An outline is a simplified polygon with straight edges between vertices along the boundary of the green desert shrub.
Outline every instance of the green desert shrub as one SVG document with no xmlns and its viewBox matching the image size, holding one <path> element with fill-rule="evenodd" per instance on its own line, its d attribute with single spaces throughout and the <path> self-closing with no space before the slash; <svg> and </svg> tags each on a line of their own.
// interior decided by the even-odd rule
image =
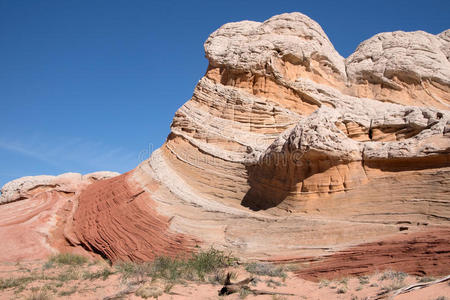
<svg viewBox="0 0 450 300">
<path fill-rule="evenodd" d="M 120 262 L 115 266 L 117 271 L 121 274 L 122 280 L 126 281 L 131 279 L 137 282 L 144 282 L 147 277 L 152 275 L 153 267 L 151 263 L 145 262 L 141 263 L 133 262 Z"/>
<path fill-rule="evenodd" d="M 358 279 L 360 284 L 363 285 L 364 285 L 369 283 L 369 277 L 367 276 L 359 276 Z"/>
<path fill-rule="evenodd" d="M 237 260 L 229 255 L 227 255 L 222 251 L 220 251 L 212 248 L 207 251 L 197 253 L 193 254 L 191 258 L 186 261 L 186 266 L 189 271 L 189 269 L 193 270 L 200 279 L 204 280 L 205 275 L 216 271 L 220 269 L 228 267 L 233 265 Z"/>
<path fill-rule="evenodd" d="M 391 270 L 388 270 L 383 273 L 379 279 L 380 281 L 387 280 L 398 280 L 403 281 L 407 276 L 407 274 L 403 272 L 399 272 Z"/>
<path fill-rule="evenodd" d="M 69 253 L 61 253 L 50 257 L 49 262 L 51 264 L 64 265 L 77 266 L 81 266 L 87 263 L 88 259 L 85 257 L 80 255 Z M 47 263 L 46 265 L 47 269 L 49 266 Z"/>
<path fill-rule="evenodd" d="M 123 280 L 133 279 L 139 282 L 143 281 L 149 277 L 153 279 L 159 278 L 174 282 L 180 280 L 197 280 L 206 281 L 206 275 L 213 274 L 222 269 L 236 264 L 236 259 L 229 255 L 227 255 L 222 251 L 211 248 L 211 249 L 192 254 L 191 256 L 183 258 L 159 257 L 152 262 L 134 263 L 136 262 L 121 262 L 116 265 L 116 269 L 121 275 Z"/>
<path fill-rule="evenodd" d="M 83 279 L 88 279 L 90 280 L 102 278 L 104 280 L 105 280 L 111 275 L 115 273 L 112 269 L 108 267 L 104 267 L 103 269 L 93 272 L 85 272 L 83 275 Z"/>
<path fill-rule="evenodd" d="M 426 277 L 421 277 L 418 282 L 420 283 L 424 283 L 434 281 L 435 279 L 434 277 L 424 276 Z"/>
</svg>

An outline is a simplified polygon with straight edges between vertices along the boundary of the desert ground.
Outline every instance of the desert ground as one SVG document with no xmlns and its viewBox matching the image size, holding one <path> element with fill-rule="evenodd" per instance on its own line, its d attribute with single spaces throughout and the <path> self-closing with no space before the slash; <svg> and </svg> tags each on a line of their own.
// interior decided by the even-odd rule
<svg viewBox="0 0 450 300">
<path fill-rule="evenodd" d="M 450 278 L 419 277 L 400 272 L 389 270 L 356 277 L 342 277 L 334 280 L 322 279 L 313 281 L 304 279 L 294 273 L 300 267 L 293 265 L 276 265 L 268 263 L 254 262 L 244 263 L 229 255 L 219 251 L 208 250 L 195 256 L 195 260 L 187 258 L 181 259 L 160 259 L 153 263 L 119 263 L 113 266 L 103 259 L 89 259 L 85 257 L 71 254 L 61 254 L 53 256 L 47 261 L 32 261 L 0 264 L 0 299 L 154 299 L 313 299 L 393 299 L 444 300 L 450 293 Z M 251 281 L 239 287 L 231 295 L 220 295 L 228 273 L 232 284 L 244 280 Z M 409 291 L 404 289 L 412 286 L 417 286 Z"/>
</svg>

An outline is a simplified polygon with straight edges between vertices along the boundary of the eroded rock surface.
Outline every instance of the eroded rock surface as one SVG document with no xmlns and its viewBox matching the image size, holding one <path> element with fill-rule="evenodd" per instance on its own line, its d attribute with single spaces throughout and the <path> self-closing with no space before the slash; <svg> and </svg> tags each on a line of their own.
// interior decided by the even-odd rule
<svg viewBox="0 0 450 300">
<path fill-rule="evenodd" d="M 77 202 L 77 197 L 84 188 L 93 182 L 120 175 L 114 172 L 97 172 L 85 175 L 77 173 L 67 173 L 57 176 L 27 176 L 12 181 L 3 186 L 0 201 L 0 236 L 3 242 L 0 261 L 15 261 L 40 259 L 45 258 L 51 254 L 64 250 L 66 246 L 64 235 L 65 224 L 72 214 L 73 204 Z"/>
<path fill-rule="evenodd" d="M 393 242 L 392 237 L 404 230 L 414 238 L 416 231 L 423 247 L 411 248 L 409 264 L 424 259 L 423 270 L 426 274 L 446 273 L 449 257 L 432 251 L 426 237 L 444 241 L 450 224 L 450 93 L 449 30 L 433 35 L 421 31 L 381 33 L 363 42 L 351 56 L 345 59 L 338 54 L 318 23 L 299 13 L 276 15 L 263 23 L 246 21 L 227 24 L 212 33 L 205 43 L 205 51 L 209 64 L 206 74 L 198 83 L 191 98 L 175 114 L 167 141 L 145 161 L 125 175 L 93 183 L 76 191 L 72 198 L 74 202 L 58 228 L 64 229 L 60 236 L 70 245 L 87 249 L 115 261 L 124 259 L 147 260 L 159 255 L 173 255 L 192 250 L 195 245 L 231 250 L 235 255 L 248 259 L 301 261 L 305 256 L 310 261 L 323 256 L 342 274 L 356 266 L 344 263 L 350 252 L 363 257 L 364 245 L 373 245 L 379 253 L 367 257 L 363 264 L 401 267 L 395 259 L 388 259 L 385 254 L 391 247 L 376 248 L 377 243 L 386 243 L 396 249 L 409 241 Z M 37 184 L 56 193 L 61 187 L 44 177 L 31 184 L 18 182 L 4 186 L 1 203 L 0 212 L 27 201 Z M 431 263 L 436 259 L 445 260 L 439 267 Z M 321 273 L 322 265 L 313 265 Z"/>
</svg>

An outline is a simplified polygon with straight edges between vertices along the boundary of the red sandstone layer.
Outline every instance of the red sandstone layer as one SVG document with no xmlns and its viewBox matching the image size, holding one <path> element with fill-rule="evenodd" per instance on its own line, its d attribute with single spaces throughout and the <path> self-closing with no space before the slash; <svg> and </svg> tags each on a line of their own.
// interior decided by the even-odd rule
<svg viewBox="0 0 450 300">
<path fill-rule="evenodd" d="M 324 257 L 320 261 L 315 258 L 306 258 L 299 261 L 305 262 L 309 265 L 295 272 L 299 277 L 307 279 L 316 280 L 323 278 L 331 279 L 351 275 L 356 275 L 369 274 L 388 269 L 405 272 L 412 275 L 424 276 L 425 275 L 447 275 L 450 268 L 450 228 L 431 228 L 425 231 L 410 233 L 400 233 L 392 237 L 375 242 L 358 245 L 336 253 Z"/>
<path fill-rule="evenodd" d="M 169 230 L 169 219 L 158 214 L 155 209 L 155 204 L 145 191 L 127 180 L 130 172 L 110 179 L 96 182 L 88 186 L 80 195 L 77 209 L 74 215 L 73 224 L 73 231 L 79 242 L 86 249 L 98 253 L 112 261 L 129 260 L 138 260 L 143 261 L 150 260 L 158 256 L 175 256 L 179 254 L 188 252 L 196 244 L 194 240 L 183 235 L 174 233 Z"/>
</svg>

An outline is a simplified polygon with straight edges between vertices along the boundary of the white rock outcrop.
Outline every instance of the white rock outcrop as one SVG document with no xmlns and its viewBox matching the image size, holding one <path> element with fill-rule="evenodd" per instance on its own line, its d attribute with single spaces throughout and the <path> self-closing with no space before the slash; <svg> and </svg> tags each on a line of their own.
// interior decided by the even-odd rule
<svg viewBox="0 0 450 300">
<path fill-rule="evenodd" d="M 117 176 L 120 173 L 107 171 L 101 171 L 84 175 L 77 173 L 66 173 L 56 176 L 47 175 L 29 176 L 22 177 L 11 181 L 4 185 L 1 190 L 0 200 L 0 204 L 12 202 L 29 198 L 30 196 L 38 191 L 47 190 L 52 190 L 69 193 L 77 191 L 77 190 L 82 182 L 92 182 L 92 181 L 105 179 Z"/>
</svg>

